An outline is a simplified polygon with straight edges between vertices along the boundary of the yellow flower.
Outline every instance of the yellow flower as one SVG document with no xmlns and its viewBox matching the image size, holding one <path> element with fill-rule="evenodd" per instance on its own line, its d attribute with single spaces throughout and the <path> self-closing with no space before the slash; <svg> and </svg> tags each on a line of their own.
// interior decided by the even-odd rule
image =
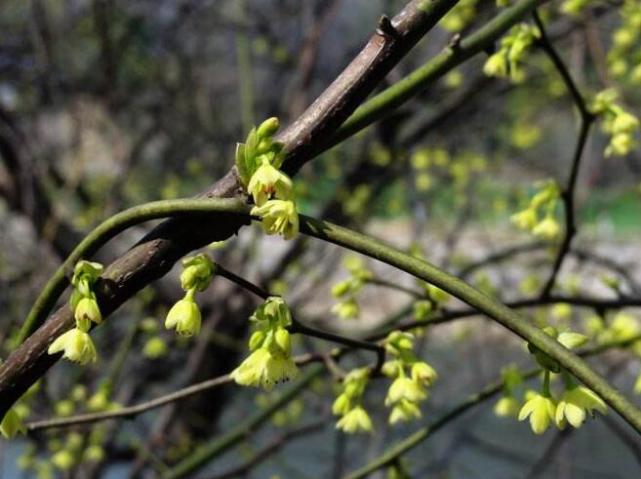
<svg viewBox="0 0 641 479">
<path fill-rule="evenodd" d="M 175 328 L 177 333 L 184 336 L 191 336 L 199 333 L 201 325 L 201 314 L 197 305 L 193 299 L 193 292 L 188 292 L 184 299 L 180 300 L 171 308 L 166 317 L 165 324 L 165 329 L 171 329 Z"/>
<path fill-rule="evenodd" d="M 557 239 L 560 233 L 560 227 L 556 219 L 551 216 L 547 216 L 533 228 L 532 233 L 536 236 L 543 239 L 548 240 L 553 240 Z"/>
<path fill-rule="evenodd" d="M 342 416 L 348 413 L 351 408 L 351 402 L 349 396 L 344 393 L 339 395 L 333 403 L 332 408 L 332 412 L 334 415 L 338 415 Z"/>
<path fill-rule="evenodd" d="M 83 297 L 78 302 L 74 312 L 74 316 L 78 326 L 82 329 L 88 330 L 89 322 L 93 322 L 99 325 L 102 321 L 102 315 L 95 297 Z M 80 326 L 85 324 L 86 328 Z"/>
<path fill-rule="evenodd" d="M 400 376 L 394 380 L 388 391 L 385 401 L 385 405 L 387 406 L 395 404 L 402 400 L 406 400 L 412 402 L 419 402 L 427 398 L 427 393 L 417 382 L 404 376 Z"/>
<path fill-rule="evenodd" d="M 411 374 L 412 380 L 424 385 L 429 386 L 436 380 L 438 376 L 436 371 L 430 365 L 422 361 L 418 361 L 412 364 L 411 370 Z"/>
<path fill-rule="evenodd" d="M 354 433 L 362 431 L 364 432 L 368 432 L 372 431 L 372 423 L 370 418 L 365 409 L 358 405 L 342 417 L 336 424 L 336 428 L 342 430 L 347 433 Z"/>
<path fill-rule="evenodd" d="M 614 156 L 624 156 L 628 154 L 634 147 L 634 141 L 632 136 L 628 133 L 617 133 L 612 137 L 610 142 L 606 148 L 605 153 L 605 157 Z"/>
<path fill-rule="evenodd" d="M 556 408 L 555 421 L 558 427 L 563 428 L 567 422 L 576 428 L 581 426 L 585 420 L 587 412 L 592 415 L 595 410 L 605 414 L 607 413 L 607 407 L 603 400 L 591 390 L 583 386 L 576 386 L 565 391 L 560 400 Z"/>
<path fill-rule="evenodd" d="M 331 308 L 331 312 L 336 315 L 342 319 L 356 319 L 359 315 L 360 309 L 358 303 L 354 299 L 350 299 L 336 304 Z"/>
<path fill-rule="evenodd" d="M 143 348 L 143 356 L 150 359 L 156 359 L 164 356 L 168 353 L 168 348 L 166 342 L 160 336 L 156 336 L 148 339 Z"/>
<path fill-rule="evenodd" d="M 297 375 L 298 370 L 291 357 L 287 356 L 280 351 L 272 352 L 265 348 L 259 348 L 248 356 L 231 374 L 232 378 L 238 385 L 259 387 L 260 386 L 268 390 L 272 388 L 274 384 L 286 381 L 293 378 Z"/>
<path fill-rule="evenodd" d="M 496 416 L 503 417 L 518 417 L 519 413 L 520 405 L 519 401 L 513 396 L 509 395 L 510 396 L 503 396 L 495 405 L 493 409 Z"/>
<path fill-rule="evenodd" d="M 486 61 L 483 67 L 483 72 L 488 76 L 505 77 L 508 73 L 508 67 L 507 60 L 503 52 L 500 51 L 490 56 Z"/>
<path fill-rule="evenodd" d="M 89 334 L 78 329 L 74 328 L 58 337 L 48 348 L 48 354 L 55 354 L 60 352 L 64 352 L 63 356 L 71 361 L 84 365 L 90 362 L 95 362 L 97 358 L 96 350 Z"/>
<path fill-rule="evenodd" d="M 275 168 L 264 160 L 262 164 L 253 174 L 249 182 L 247 190 L 252 196 L 256 205 L 260 206 L 264 205 L 267 201 L 273 198 L 281 200 L 287 200 L 291 199 L 292 193 L 292 180 L 285 174 Z"/>
<path fill-rule="evenodd" d="M 399 422 L 407 422 L 413 419 L 419 419 L 422 415 L 420 409 L 416 403 L 406 400 L 402 400 L 395 404 L 390 414 L 389 419 L 389 423 L 393 425 Z"/>
<path fill-rule="evenodd" d="M 262 223 L 264 231 L 269 235 L 276 234 L 282 234 L 285 239 L 291 239 L 296 236 L 299 230 L 299 218 L 293 201 L 277 200 L 269 200 L 261 206 L 256 206 L 251 210 L 250 214 L 254 216 L 258 216 L 262 218 Z"/>
<path fill-rule="evenodd" d="M 551 421 L 555 420 L 556 409 L 556 405 L 552 398 L 538 393 L 529 394 L 530 399 L 524 404 L 519 413 L 518 417 L 519 421 L 523 421 L 529 417 L 532 431 L 536 434 L 541 434 L 545 432 L 549 426 Z"/>
<path fill-rule="evenodd" d="M 528 208 L 514 214 L 510 217 L 511 222 L 518 228 L 522 230 L 529 230 L 533 229 L 536 225 L 538 220 L 536 210 L 533 208 Z"/>
</svg>

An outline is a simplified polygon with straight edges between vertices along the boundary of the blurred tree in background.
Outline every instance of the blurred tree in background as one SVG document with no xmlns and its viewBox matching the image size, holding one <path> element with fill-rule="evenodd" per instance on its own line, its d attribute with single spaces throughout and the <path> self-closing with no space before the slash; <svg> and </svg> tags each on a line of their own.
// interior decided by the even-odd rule
<svg viewBox="0 0 641 479">
<path fill-rule="evenodd" d="M 641 242 L 641 158 L 638 151 L 641 72 L 641 2 L 637 0 L 304 0 L 6 0 L 0 8 L 0 293 L 2 362 L 0 372 L 1 433 L 14 439 L 1 442 L 3 477 L 597 477 L 634 477 L 641 466 L 639 360 L 641 356 Z M 59 360 L 61 352 L 85 366 Z"/>
</svg>

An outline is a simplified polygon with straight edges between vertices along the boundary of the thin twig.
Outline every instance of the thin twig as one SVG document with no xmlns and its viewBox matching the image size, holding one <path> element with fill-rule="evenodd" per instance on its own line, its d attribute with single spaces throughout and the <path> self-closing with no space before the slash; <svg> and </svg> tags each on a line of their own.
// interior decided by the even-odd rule
<svg viewBox="0 0 641 479">
<path fill-rule="evenodd" d="M 584 99 L 574 81 L 565 64 L 553 46 L 548 37 L 543 23 L 535 9 L 532 16 L 540 32 L 540 37 L 537 43 L 549 57 L 562 78 L 580 114 L 581 123 L 567 183 L 560 193 L 564 207 L 565 217 L 565 234 L 555 259 L 550 276 L 541 292 L 541 297 L 548 296 L 555 284 L 557 276 L 567 255 L 574 237 L 577 231 L 574 201 L 576 187 L 580 164 L 594 116 L 589 110 Z"/>
</svg>

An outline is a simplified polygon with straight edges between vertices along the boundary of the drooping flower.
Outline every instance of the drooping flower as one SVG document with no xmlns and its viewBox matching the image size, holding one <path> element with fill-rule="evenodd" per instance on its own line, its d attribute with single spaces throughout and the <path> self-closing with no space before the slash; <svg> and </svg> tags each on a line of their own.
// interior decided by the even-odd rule
<svg viewBox="0 0 641 479">
<path fill-rule="evenodd" d="M 514 396 L 510 395 L 505 395 L 497 401 L 494 406 L 493 410 L 496 415 L 500 417 L 518 417 L 521 406 L 519 402 Z"/>
<path fill-rule="evenodd" d="M 178 301 L 170 310 L 167 315 L 165 322 L 165 329 L 175 329 L 178 334 L 185 336 L 191 336 L 196 335 L 200 332 L 201 322 L 201 313 L 193 297 L 194 290 L 189 290 L 183 299 Z"/>
<path fill-rule="evenodd" d="M 607 407 L 603 400 L 595 393 L 591 390 L 583 386 L 576 386 L 565 391 L 562 396 L 556 408 L 555 421 L 558 427 L 563 428 L 567 422 L 575 428 L 581 427 L 586 418 L 587 414 L 593 415 L 595 410 L 603 414 L 607 414 Z"/>
<path fill-rule="evenodd" d="M 82 297 L 77 303 L 74 313 L 74 317 L 79 327 L 84 330 L 88 330 L 89 322 L 92 322 L 96 324 L 100 324 L 103 318 L 99 307 L 94 295 L 93 294 L 89 297 Z M 81 325 L 87 325 L 86 329 L 81 327 Z"/>
<path fill-rule="evenodd" d="M 298 370 L 292 358 L 287 356 L 279 351 L 273 352 L 266 348 L 259 348 L 250 354 L 231 374 L 232 379 L 239 385 L 247 386 L 262 387 L 268 390 L 272 388 L 275 384 L 293 379 L 297 375 Z"/>
<path fill-rule="evenodd" d="M 55 340 L 51 344 L 48 349 L 48 354 L 52 355 L 60 352 L 64 352 L 63 356 L 71 361 L 84 365 L 90 362 L 94 362 L 98 359 L 95 347 L 91 338 L 87 332 L 82 331 L 78 328 L 74 328 L 61 335 Z"/>
<path fill-rule="evenodd" d="M 344 415 L 336 424 L 336 428 L 342 430 L 347 433 L 366 432 L 371 432 L 373 427 L 370 417 L 364 408 L 360 406 L 356 406 Z"/>
<path fill-rule="evenodd" d="M 403 399 L 411 402 L 419 402 L 427 398 L 427 392 L 415 381 L 403 375 L 401 375 L 395 379 L 389 389 L 385 402 L 387 406 L 395 404 Z"/>
<path fill-rule="evenodd" d="M 282 234 L 285 239 L 291 239 L 296 236 L 299 230 L 299 218 L 294 203 L 288 200 L 270 200 L 259 206 L 255 206 L 249 214 L 261 217 L 263 228 L 266 234 L 272 235 L 275 234 Z"/>
<path fill-rule="evenodd" d="M 519 421 L 523 421 L 529 417 L 531 429 L 536 434 L 543 434 L 547 429 L 551 422 L 555 420 L 556 409 L 556 405 L 554 401 L 551 397 L 543 395 L 539 393 L 532 393 L 530 398 L 522 407 L 518 416 Z"/>
<path fill-rule="evenodd" d="M 269 199 L 291 200 L 293 189 L 292 180 L 284 173 L 275 168 L 267 161 L 263 161 L 262 165 L 257 169 L 250 179 L 247 190 L 252 195 L 254 202 L 257 206 L 263 206 Z"/>
<path fill-rule="evenodd" d="M 420 409 L 415 402 L 410 401 L 403 399 L 396 403 L 393 407 L 389 417 L 389 423 L 393 425 L 399 422 L 407 422 L 416 419 L 420 418 L 422 415 Z"/>
<path fill-rule="evenodd" d="M 553 216 L 547 216 L 532 229 L 532 233 L 536 236 L 543 239 L 551 241 L 557 239 L 560 234 L 560 227 L 558 222 Z"/>
<path fill-rule="evenodd" d="M 527 208 L 523 210 L 514 214 L 510 218 L 511 222 L 519 229 L 528 231 L 532 229 L 536 226 L 538 220 L 537 215 L 536 209 L 532 208 Z"/>
</svg>

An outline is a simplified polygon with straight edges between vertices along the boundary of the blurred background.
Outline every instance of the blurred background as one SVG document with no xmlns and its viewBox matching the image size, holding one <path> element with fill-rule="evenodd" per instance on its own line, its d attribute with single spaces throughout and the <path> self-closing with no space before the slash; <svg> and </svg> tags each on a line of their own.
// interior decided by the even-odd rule
<svg viewBox="0 0 641 479">
<path fill-rule="evenodd" d="M 354 57 L 372 33 L 382 12 L 391 16 L 405 4 L 403 0 L 4 0 L 0 5 L 0 334 L 4 357 L 13 348 L 16 331 L 49 276 L 89 229 L 122 209 L 148 201 L 193 196 L 225 174 L 232 165 L 235 146 L 257 122 L 274 115 L 285 125 L 296 119 Z M 547 57 L 534 47 L 524 62 L 525 78 L 520 83 L 483 75 L 486 54 L 475 57 L 381 121 L 306 165 L 295 180 L 299 211 L 362 230 L 423 257 L 507 302 L 535 297 L 549 275 L 557 246 L 514 228 L 509 217 L 524 208 L 540 181 L 566 182 L 577 135 L 578 117 L 562 80 Z M 510 362 L 529 369 L 534 364 L 521 341 L 483 317 L 470 317 L 420 329 L 418 343 L 421 354 L 440 373 L 420 421 L 390 428 L 383 403 L 388 382 L 373 380 L 364 401 L 374 421 L 374 434 L 348 436 L 336 431 L 330 409 L 337 385 L 325 371 L 313 384 L 226 453 L 207 459 L 192 477 L 262 477 L 299 478 L 342 477 L 497 378 Z M 168 308 L 182 296 L 178 268 L 127 303 L 94 333 L 100 362 L 85 368 L 59 361 L 21 407 L 28 421 L 138 403 L 232 370 L 246 354 L 247 318 L 258 305 L 256 298 L 219 278 L 198 298 L 203 314 L 203 331 L 194 339 L 180 338 L 162 326 Z M 215 441 L 278 395 L 228 385 L 140 415 L 132 419 L 30 433 L 27 438 L 0 443 L 3 477 L 158 477 L 202 445 Z M 491 399 L 458 418 L 403 458 L 410 477 L 471 478 L 557 477 L 604 478 L 636 477 L 641 467 L 641 441 L 613 414 L 588 423 L 579 430 L 549 431 L 540 438 L 515 419 L 496 417 Z M 377 262 L 362 260 L 372 279 L 348 302 L 332 296 L 331 287 L 348 277 L 355 260 L 336 247 L 313 240 L 266 237 L 256 224 L 224 243 L 212 245 L 204 251 L 228 269 L 286 298 L 296 315 L 317 327 L 357 337 L 464 306 L 448 297 L 427 314 L 414 305 L 425 296 L 421 283 Z M 641 297 L 641 157 L 637 149 L 620 158 L 603 155 L 610 137 L 595 125 L 585 148 L 576 194 L 579 231 L 559 277 L 558 293 L 599 298 Z M 552 40 L 586 98 L 608 87 L 616 88 L 627 112 L 641 112 L 641 41 L 628 12 L 641 14 L 640 1 L 591 1 L 575 15 L 562 13 L 564 2 L 552 2 L 542 11 Z M 495 1 L 464 0 L 389 74 L 381 88 L 393 84 L 442 50 L 457 31 L 466 36 L 498 13 Z M 632 350 L 603 353 L 591 363 L 631 396 L 640 363 Z M 559 304 L 524 310 L 533 320 L 585 332 L 596 311 Z M 120 234 L 95 256 L 105 265 L 138 241 L 153 223 Z M 628 327 L 639 333 L 638 309 L 602 312 L 606 322 L 624 313 Z M 295 352 L 329 351 L 333 344 L 297 337 Z M 367 351 L 348 355 L 339 364 L 344 371 L 374 360 Z"/>
</svg>

